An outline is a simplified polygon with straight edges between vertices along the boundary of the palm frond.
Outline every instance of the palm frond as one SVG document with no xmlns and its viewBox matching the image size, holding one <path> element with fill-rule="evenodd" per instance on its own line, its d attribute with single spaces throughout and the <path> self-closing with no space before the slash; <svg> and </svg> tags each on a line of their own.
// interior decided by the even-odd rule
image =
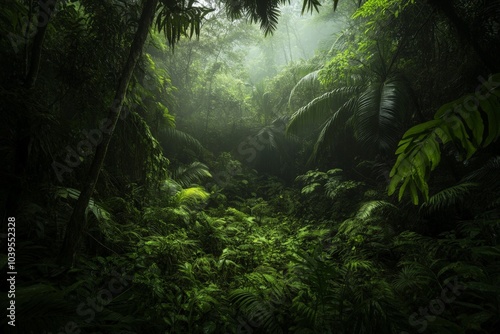
<svg viewBox="0 0 500 334">
<path fill-rule="evenodd" d="M 197 139 L 185 132 L 178 130 L 174 128 L 166 128 L 166 127 L 161 130 L 160 134 L 160 138 L 169 146 L 177 147 L 178 146 L 191 148 L 197 152 L 203 152 L 205 149 L 201 143 Z"/>
<path fill-rule="evenodd" d="M 297 135 L 311 130 L 317 128 L 317 126 L 325 122 L 333 113 L 337 111 L 349 101 L 355 94 L 359 92 L 361 88 L 358 86 L 352 86 L 335 89 L 316 98 L 295 112 L 292 116 L 287 128 L 287 133 L 297 134 Z"/>
<path fill-rule="evenodd" d="M 376 83 L 360 95 L 358 103 L 358 108 L 355 114 L 354 121 L 355 136 L 359 141 L 369 149 L 373 149 L 377 152 L 388 154 L 393 150 L 402 134 L 403 125 L 405 122 L 405 115 L 409 115 L 408 111 L 410 104 L 405 81 L 396 78 L 392 78 L 382 83 Z"/>
<path fill-rule="evenodd" d="M 418 289 L 419 290 L 428 288 L 429 283 L 433 278 L 427 268 L 416 262 L 404 262 L 400 272 L 393 282 L 394 289 L 401 291 L 405 291 Z"/>
<path fill-rule="evenodd" d="M 196 161 L 186 166 L 181 166 L 176 169 L 173 173 L 172 177 L 177 183 L 183 187 L 188 187 L 194 184 L 199 183 L 205 178 L 209 178 L 212 177 L 207 166 L 205 164 Z"/>
<path fill-rule="evenodd" d="M 279 5 L 288 3 L 288 0 L 244 0 L 240 1 L 229 1 L 225 2 L 226 13 L 233 19 L 237 19 L 245 17 L 252 23 L 260 23 L 261 30 L 264 30 L 265 35 L 271 34 L 276 30 L 280 14 Z M 317 0 L 306 0 L 305 3 L 309 4 L 308 9 L 318 7 Z"/>
<path fill-rule="evenodd" d="M 275 305 L 280 305 L 286 297 L 287 291 L 285 281 L 276 276 L 275 270 L 270 268 L 263 268 L 270 273 L 254 272 L 247 276 L 252 286 L 236 289 L 230 292 L 230 298 L 243 313 L 246 317 L 248 321 L 252 323 L 259 328 L 265 329 L 267 333 L 282 333 L 280 319 L 277 315 L 277 310 Z"/>
<path fill-rule="evenodd" d="M 320 70 L 316 70 L 314 71 L 309 73 L 302 77 L 292 89 L 290 93 L 288 101 L 288 105 L 290 106 L 294 95 L 296 90 L 299 89 L 310 89 L 314 90 L 319 88 L 320 83 L 318 79 Z"/>
<path fill-rule="evenodd" d="M 497 189 L 500 185 L 500 179 L 498 175 L 500 171 L 500 156 L 497 156 L 490 159 L 479 168 L 473 171 L 464 177 L 463 181 L 477 182 L 483 185 L 493 189 Z"/>
<path fill-rule="evenodd" d="M 159 32 L 163 32 L 169 44 L 173 46 L 178 42 L 182 35 L 190 38 L 194 35 L 199 36 L 202 21 L 207 14 L 213 11 L 213 9 L 205 7 L 197 7 L 193 5 L 198 3 L 195 1 L 187 0 L 177 1 L 173 3 L 168 0 L 161 0 L 159 4 L 159 12 L 155 23 L 155 27 Z"/>
<path fill-rule="evenodd" d="M 338 138 L 341 134 L 344 134 L 349 127 L 349 121 L 355 112 L 357 105 L 357 100 L 353 97 L 345 102 L 323 125 L 315 144 L 313 151 L 309 160 L 310 162 L 315 160 L 319 152 L 321 152 L 325 147 L 329 145 L 333 148 L 337 145 L 334 138 Z"/>
<path fill-rule="evenodd" d="M 259 131 L 257 135 L 268 149 L 276 151 L 280 150 L 279 149 L 279 145 L 277 140 L 278 140 L 276 131 L 272 127 L 268 126 L 266 126 Z"/>
</svg>

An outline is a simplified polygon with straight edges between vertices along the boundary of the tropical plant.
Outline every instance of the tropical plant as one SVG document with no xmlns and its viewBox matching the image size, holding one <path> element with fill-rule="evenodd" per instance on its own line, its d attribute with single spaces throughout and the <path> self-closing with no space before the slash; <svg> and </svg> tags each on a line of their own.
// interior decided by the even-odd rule
<svg viewBox="0 0 500 334">
<path fill-rule="evenodd" d="M 498 139 L 500 135 L 500 119 L 498 115 L 500 108 L 500 86 L 494 84 L 493 86 L 481 86 L 476 91 L 476 95 L 466 95 L 439 108 L 435 115 L 433 120 L 412 127 L 403 136 L 396 151 L 397 159 L 390 173 L 391 180 L 388 190 L 389 195 L 393 194 L 400 185 L 398 197 L 400 201 L 407 189 L 415 206 L 419 202 L 419 192 L 425 201 L 429 200 L 429 189 L 428 182 L 431 172 L 439 165 L 441 158 L 441 145 L 451 144 L 457 152 L 460 160 L 468 160 L 480 149 L 486 147 Z M 490 81 L 496 83 L 500 81 L 500 74 L 490 76 Z"/>
<path fill-rule="evenodd" d="M 406 82 L 402 77 L 393 76 L 366 84 L 337 88 L 314 99 L 306 105 L 295 112 L 292 116 L 286 131 L 293 134 L 299 134 L 304 131 L 311 130 L 319 133 L 316 139 L 311 159 L 316 159 L 318 154 L 324 152 L 327 147 L 340 147 L 349 143 L 342 139 L 342 134 L 352 131 L 354 137 L 361 147 L 366 156 L 380 154 L 387 157 L 396 144 L 401 132 L 408 120 L 411 103 L 409 97 L 410 91 Z"/>
</svg>

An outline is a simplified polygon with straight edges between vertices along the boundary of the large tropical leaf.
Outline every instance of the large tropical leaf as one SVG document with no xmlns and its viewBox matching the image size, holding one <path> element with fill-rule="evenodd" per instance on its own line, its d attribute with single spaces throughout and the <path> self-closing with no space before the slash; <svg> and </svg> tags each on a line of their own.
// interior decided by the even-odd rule
<svg viewBox="0 0 500 334">
<path fill-rule="evenodd" d="M 441 157 L 441 145 L 452 143 L 460 150 L 464 158 L 469 159 L 478 149 L 488 146 L 500 137 L 500 86 L 493 84 L 488 87 L 484 86 L 476 90 L 475 95 L 467 95 L 444 105 L 437 111 L 433 120 L 419 124 L 409 129 L 404 135 L 396 152 L 398 158 L 390 173 L 391 181 L 388 189 L 389 195 L 393 194 L 401 183 L 399 194 L 400 199 L 408 188 L 414 205 L 419 203 L 419 193 L 423 194 L 424 200 L 429 200 L 429 191 L 427 181 L 431 172 L 439 165 Z M 493 83 L 500 82 L 500 74 L 495 74 L 490 78 Z"/>
</svg>

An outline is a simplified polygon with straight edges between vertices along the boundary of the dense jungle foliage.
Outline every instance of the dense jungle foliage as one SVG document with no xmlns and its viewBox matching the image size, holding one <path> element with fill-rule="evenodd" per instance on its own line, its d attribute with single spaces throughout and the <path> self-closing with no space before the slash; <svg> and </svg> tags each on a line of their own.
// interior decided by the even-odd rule
<svg viewBox="0 0 500 334">
<path fill-rule="evenodd" d="M 500 333 L 500 43 L 500 0 L 491 0 L 71 0 L 7 0 L 0 3 L 0 99 L 1 203 L 2 333 L 321 333 L 438 333 Z"/>
</svg>

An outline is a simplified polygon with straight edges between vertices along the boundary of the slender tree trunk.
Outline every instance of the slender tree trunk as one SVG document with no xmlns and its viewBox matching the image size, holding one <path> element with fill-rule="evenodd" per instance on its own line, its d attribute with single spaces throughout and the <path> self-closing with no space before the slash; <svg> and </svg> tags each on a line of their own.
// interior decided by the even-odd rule
<svg viewBox="0 0 500 334">
<path fill-rule="evenodd" d="M 137 31 L 131 45 L 128 58 L 122 72 L 118 87 L 115 94 L 115 99 L 109 109 L 107 129 L 103 132 L 102 142 L 96 147 L 96 151 L 92 162 L 87 180 L 75 206 L 71 217 L 66 228 L 65 237 L 60 252 L 58 261 L 61 265 L 68 266 L 72 265 L 80 241 L 85 227 L 85 212 L 93 192 L 107 152 L 108 147 L 121 112 L 128 85 L 132 77 L 134 69 L 140 56 L 149 32 L 149 29 L 154 18 L 158 0 L 146 0 L 141 15 Z"/>
<path fill-rule="evenodd" d="M 290 58 L 290 61 L 293 62 L 293 57 L 291 45 L 291 40 L 290 35 L 288 22 L 286 20 L 285 22 L 286 30 L 287 34 L 288 46 Z"/>
<path fill-rule="evenodd" d="M 29 0 L 28 22 L 26 27 L 24 36 L 25 40 L 25 62 L 24 77 L 26 78 L 29 71 L 29 43 L 27 43 L 29 37 L 29 33 L 31 26 L 32 22 L 33 8 L 33 0 Z"/>
<path fill-rule="evenodd" d="M 38 74 L 40 66 L 41 60 L 41 55 L 45 36 L 48 25 L 54 11 L 56 4 L 58 0 L 39 0 L 39 8 L 37 24 L 38 26 L 36 33 L 34 37 L 33 44 L 31 50 L 31 60 L 28 67 L 27 73 L 24 84 L 26 88 L 33 88 L 35 84 Z"/>
</svg>

